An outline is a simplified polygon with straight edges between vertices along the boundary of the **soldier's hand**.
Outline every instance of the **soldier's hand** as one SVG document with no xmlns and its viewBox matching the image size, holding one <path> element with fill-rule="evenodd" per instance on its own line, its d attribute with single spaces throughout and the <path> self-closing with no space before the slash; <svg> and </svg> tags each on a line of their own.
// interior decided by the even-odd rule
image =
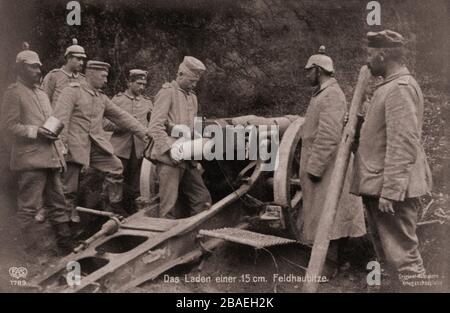
<svg viewBox="0 0 450 313">
<path fill-rule="evenodd" d="M 170 152 L 171 159 L 175 161 L 177 163 L 181 162 L 181 161 L 183 158 L 183 153 L 181 149 L 181 145 L 176 143 L 173 143 Z"/>
<path fill-rule="evenodd" d="M 60 169 L 60 172 L 61 174 L 65 174 L 67 171 L 67 165 L 65 164 L 64 163 Z"/>
<path fill-rule="evenodd" d="M 51 140 L 57 140 L 58 138 L 58 137 L 54 135 L 54 134 L 42 127 L 39 127 L 38 130 L 38 135 L 44 138 Z"/>
<path fill-rule="evenodd" d="M 379 210 L 384 213 L 389 213 L 387 214 L 395 215 L 395 213 L 393 207 L 393 201 L 384 198 L 380 198 L 379 201 Z"/>
<path fill-rule="evenodd" d="M 65 157 L 67 155 L 69 151 L 68 152 L 68 147 L 66 143 L 63 143 L 62 146 L 62 153 Z"/>
<path fill-rule="evenodd" d="M 150 141 L 152 138 L 150 132 L 150 131 L 148 128 L 147 131 L 144 136 L 144 139 L 142 139 L 146 142 L 150 142 Z"/>
<path fill-rule="evenodd" d="M 204 172 L 205 171 L 203 167 L 200 162 L 197 162 L 196 166 L 197 170 L 201 173 L 202 176 Z"/>
</svg>

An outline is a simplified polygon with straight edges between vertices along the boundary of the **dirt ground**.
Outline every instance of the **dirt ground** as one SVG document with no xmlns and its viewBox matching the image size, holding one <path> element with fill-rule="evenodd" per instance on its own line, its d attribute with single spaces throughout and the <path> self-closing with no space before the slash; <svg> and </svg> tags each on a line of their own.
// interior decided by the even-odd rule
<svg viewBox="0 0 450 313">
<path fill-rule="evenodd" d="M 232 243 L 228 243 L 208 255 L 204 256 L 202 260 L 196 263 L 177 267 L 166 273 L 153 282 L 144 284 L 131 292 L 192 292 L 196 293 L 207 292 L 263 292 L 285 292 L 292 293 L 301 292 L 302 285 L 301 278 L 304 274 L 310 252 L 309 248 L 296 245 L 287 245 L 258 250 L 243 245 Z M 9 273 L 9 268 L 22 266 L 28 268 L 28 278 L 37 273 L 41 268 L 35 265 L 35 260 L 29 260 L 23 250 L 23 242 L 16 226 L 14 202 L 9 193 L 1 192 L 0 197 L 1 208 L 0 215 L 0 292 L 27 292 L 29 289 L 12 285 L 12 279 Z M 350 254 L 351 268 L 342 272 L 335 273 L 335 262 L 327 261 L 323 275 L 326 277 L 326 282 L 320 283 L 319 292 L 380 292 L 378 287 L 369 287 L 366 282 L 368 272 L 364 267 L 372 258 L 366 240 L 355 240 L 350 243 Z M 418 231 L 421 241 L 421 249 L 429 274 L 436 274 L 442 285 L 421 291 L 450 292 L 449 271 L 450 255 L 446 238 L 450 235 L 448 225 L 421 226 Z"/>
<path fill-rule="evenodd" d="M 153 282 L 145 284 L 132 291 L 137 292 L 231 292 L 264 293 L 269 292 L 292 293 L 301 292 L 302 284 L 301 278 L 305 275 L 310 252 L 309 248 L 294 245 L 274 247 L 266 250 L 258 250 L 238 244 L 229 243 L 215 251 L 196 264 L 187 266 L 181 266 L 172 270 Z M 373 259 L 371 253 L 367 253 L 366 238 L 354 240 L 351 255 L 351 268 L 336 272 L 336 262 L 327 261 L 323 274 L 327 281 L 319 284 L 318 292 L 327 293 L 362 293 L 389 292 L 393 289 L 368 286 L 366 278 L 369 272 L 366 268 L 367 263 Z M 429 287 L 413 288 L 411 292 L 450 292 L 449 268 L 450 258 L 445 238 L 448 234 L 449 226 L 430 229 L 421 228 L 419 232 L 421 236 L 421 250 L 427 270 L 429 275 L 433 275 L 434 286 Z M 388 287 L 391 281 L 383 275 L 381 283 Z M 179 282 L 173 282 L 178 278 Z"/>
</svg>

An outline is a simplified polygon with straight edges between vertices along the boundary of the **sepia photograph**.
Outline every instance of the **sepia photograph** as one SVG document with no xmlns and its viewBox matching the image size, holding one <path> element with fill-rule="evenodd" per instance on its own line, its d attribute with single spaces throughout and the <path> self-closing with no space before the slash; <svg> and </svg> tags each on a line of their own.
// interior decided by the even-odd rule
<svg viewBox="0 0 450 313">
<path fill-rule="evenodd" d="M 276 294 L 337 293 L 450 293 L 450 1 L 446 0 L 344 0 L 0 0 L 0 293 L 119 293 L 172 294 L 168 307 L 201 311 L 236 309 L 274 309 L 282 305 Z M 206 295 L 222 295 L 211 300 Z"/>
</svg>

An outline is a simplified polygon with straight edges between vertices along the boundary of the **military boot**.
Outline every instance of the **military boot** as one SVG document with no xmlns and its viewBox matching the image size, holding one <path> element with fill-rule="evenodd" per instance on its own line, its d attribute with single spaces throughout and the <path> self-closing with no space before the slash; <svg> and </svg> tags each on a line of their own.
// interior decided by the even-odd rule
<svg viewBox="0 0 450 313">
<path fill-rule="evenodd" d="M 115 203 L 107 203 L 105 209 L 108 213 L 109 212 L 119 215 L 123 217 L 127 217 L 130 215 L 123 209 L 122 204 L 122 200 L 121 202 Z"/>
<path fill-rule="evenodd" d="M 72 232 L 70 228 L 69 223 L 62 223 L 55 225 L 56 233 L 56 239 L 59 252 L 60 256 L 64 256 L 70 254 L 74 248 L 74 244 L 72 236 Z"/>
</svg>

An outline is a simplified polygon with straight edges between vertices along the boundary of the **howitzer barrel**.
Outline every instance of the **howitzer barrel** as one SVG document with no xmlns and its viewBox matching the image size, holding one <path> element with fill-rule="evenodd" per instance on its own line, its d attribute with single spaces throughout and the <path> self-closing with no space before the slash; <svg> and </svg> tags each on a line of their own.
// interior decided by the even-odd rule
<svg viewBox="0 0 450 313">
<path fill-rule="evenodd" d="M 269 118 L 252 115 L 248 115 L 244 116 L 236 117 L 231 119 L 231 123 L 234 125 L 242 125 L 246 126 L 251 125 L 255 126 L 268 125 L 275 125 L 279 127 L 279 132 L 281 136 L 287 129 L 295 120 L 300 117 L 297 115 L 287 115 L 279 117 L 269 117 Z"/>
</svg>

